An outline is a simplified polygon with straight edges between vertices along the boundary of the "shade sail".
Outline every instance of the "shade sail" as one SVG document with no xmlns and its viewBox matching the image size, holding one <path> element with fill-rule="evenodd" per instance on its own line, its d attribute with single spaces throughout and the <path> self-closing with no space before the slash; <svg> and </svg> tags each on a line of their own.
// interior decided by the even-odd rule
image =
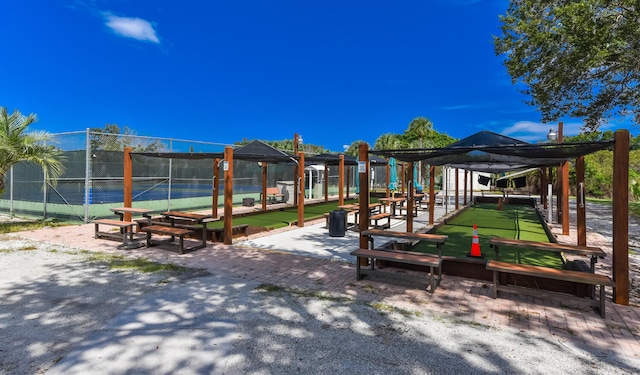
<svg viewBox="0 0 640 375">
<path fill-rule="evenodd" d="M 554 166 L 577 157 L 612 147 L 614 141 L 553 144 L 532 144 L 487 131 L 482 131 L 443 148 L 412 149 L 396 150 L 373 150 L 369 153 L 380 156 L 393 157 L 399 160 L 410 162 L 424 161 L 432 165 L 445 165 L 456 168 L 493 173 L 498 173 L 534 167 Z"/>
<path fill-rule="evenodd" d="M 296 158 L 298 157 L 277 149 L 261 141 L 255 140 L 243 146 L 234 149 L 233 154 L 234 159 L 249 161 L 273 163 L 287 163 L 298 159 Z"/>
</svg>

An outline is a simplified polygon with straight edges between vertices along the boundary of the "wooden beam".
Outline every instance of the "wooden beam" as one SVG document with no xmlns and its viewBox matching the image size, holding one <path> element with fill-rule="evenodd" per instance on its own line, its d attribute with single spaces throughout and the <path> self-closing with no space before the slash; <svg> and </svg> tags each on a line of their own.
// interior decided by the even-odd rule
<svg viewBox="0 0 640 375">
<path fill-rule="evenodd" d="M 630 136 L 628 130 L 617 130 L 614 135 L 613 178 L 613 253 L 613 279 L 615 283 L 614 294 L 614 302 L 618 304 L 629 305 L 629 270 L 628 247 L 629 236 L 628 232 L 629 196 L 629 156 Z"/>
<path fill-rule="evenodd" d="M 132 148 L 130 147 L 125 147 L 124 150 L 124 197 L 123 199 L 124 207 L 132 208 L 132 160 L 131 156 Z M 126 212 L 124 214 L 124 221 L 131 221 L 132 217 L 132 213 Z"/>
<path fill-rule="evenodd" d="M 224 152 L 223 172 L 224 184 L 224 208 L 223 219 L 224 223 L 223 238 L 223 242 L 228 245 L 232 244 L 233 211 L 233 148 L 230 146 L 226 146 Z"/>
</svg>

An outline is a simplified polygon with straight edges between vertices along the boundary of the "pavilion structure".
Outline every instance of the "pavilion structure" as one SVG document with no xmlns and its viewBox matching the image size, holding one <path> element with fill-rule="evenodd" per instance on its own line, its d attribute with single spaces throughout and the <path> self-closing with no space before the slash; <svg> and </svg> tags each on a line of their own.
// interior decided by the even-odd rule
<svg viewBox="0 0 640 375">
<path fill-rule="evenodd" d="M 233 203 L 233 159 L 259 163 L 262 167 L 262 196 L 266 197 L 268 166 L 272 164 L 285 164 L 295 168 L 296 174 L 295 204 L 298 210 L 297 226 L 304 227 L 304 210 L 305 198 L 304 194 L 305 178 L 304 168 L 305 163 L 324 164 L 326 173 L 328 166 L 335 165 L 339 166 L 339 204 L 343 204 L 345 195 L 344 190 L 345 176 L 349 176 L 348 170 L 345 174 L 345 168 L 357 165 L 356 158 L 351 156 L 329 154 L 310 156 L 306 161 L 304 152 L 286 153 L 258 140 L 254 140 L 246 145 L 236 148 L 227 145 L 223 153 L 192 153 L 170 152 L 132 152 L 131 148 L 125 148 L 124 154 L 124 207 L 131 207 L 132 201 L 132 155 L 151 157 L 179 159 L 213 159 L 212 217 L 218 218 L 218 200 L 220 193 L 218 189 L 221 170 L 223 174 L 223 217 L 224 223 L 223 238 L 224 244 L 231 244 L 233 223 L 232 209 Z M 386 160 L 379 157 L 372 157 L 373 163 L 382 165 L 386 164 Z M 328 200 L 328 179 L 325 178 L 324 189 L 324 200 Z M 262 199 L 262 210 L 267 211 L 266 199 Z M 130 215 L 124 219 L 131 220 Z M 347 198 L 349 193 L 347 189 Z"/>
<path fill-rule="evenodd" d="M 369 154 L 400 160 L 408 163 L 409 186 L 413 178 L 413 163 L 420 161 L 430 164 L 429 202 L 435 202 L 434 181 L 434 166 L 445 166 L 465 170 L 464 197 L 466 206 L 467 170 L 472 180 L 474 171 L 481 172 L 499 173 L 538 168 L 541 174 L 541 182 L 545 184 L 553 169 L 558 169 L 558 221 L 562 224 L 563 234 L 569 234 L 569 190 L 568 163 L 574 160 L 576 165 L 577 217 L 577 245 L 586 246 L 586 207 L 584 203 L 584 156 L 600 150 L 613 149 L 613 258 L 614 302 L 625 305 L 629 303 L 628 219 L 629 144 L 630 135 L 628 130 L 617 130 L 613 141 L 569 143 L 548 143 L 532 144 L 487 131 L 477 133 L 443 148 L 406 149 L 396 150 L 369 150 L 365 143 L 359 146 L 358 167 L 361 188 L 360 201 L 360 231 L 366 230 L 368 221 L 368 199 L 369 193 L 367 189 Z M 407 212 L 412 212 L 414 202 L 412 189 L 408 189 Z M 407 231 L 413 231 L 413 215 L 407 215 Z M 429 204 L 429 223 L 433 225 L 434 211 L 434 204 Z M 360 247 L 367 248 L 367 237 L 361 236 Z M 547 203 L 543 191 L 541 191 L 541 202 Z M 456 177 L 456 198 L 458 195 L 458 181 Z"/>
</svg>

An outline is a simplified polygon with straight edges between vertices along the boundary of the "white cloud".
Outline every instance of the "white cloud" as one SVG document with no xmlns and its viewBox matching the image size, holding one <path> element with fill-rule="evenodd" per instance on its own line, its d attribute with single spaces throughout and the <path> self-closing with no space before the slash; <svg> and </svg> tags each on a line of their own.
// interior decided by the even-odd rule
<svg viewBox="0 0 640 375">
<path fill-rule="evenodd" d="M 145 20 L 139 18 L 123 17 L 116 16 L 106 12 L 104 15 L 106 22 L 105 24 L 117 34 L 142 41 L 147 41 L 155 43 L 161 43 L 151 23 Z"/>
<path fill-rule="evenodd" d="M 546 141 L 547 134 L 552 127 L 555 131 L 559 128 L 557 123 L 551 124 L 527 121 L 519 121 L 513 125 L 502 130 L 502 134 L 516 138 L 520 140 L 535 143 L 542 141 Z M 563 123 L 563 135 L 575 135 L 579 134 L 582 123 Z"/>
</svg>

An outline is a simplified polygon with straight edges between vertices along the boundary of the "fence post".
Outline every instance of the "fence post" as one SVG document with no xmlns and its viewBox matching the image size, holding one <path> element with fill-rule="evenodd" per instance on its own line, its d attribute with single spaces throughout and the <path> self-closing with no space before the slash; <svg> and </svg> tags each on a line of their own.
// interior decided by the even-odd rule
<svg viewBox="0 0 640 375">
<path fill-rule="evenodd" d="M 85 148 L 86 152 L 85 165 L 85 175 L 84 198 L 84 222 L 87 223 L 89 222 L 89 211 L 90 199 L 91 171 L 92 152 L 91 148 L 90 137 L 90 129 L 86 127 L 86 135 Z"/>
<path fill-rule="evenodd" d="M 14 212 L 13 205 L 13 190 L 14 184 L 13 169 L 14 171 L 13 164 L 10 168 L 9 174 L 10 178 L 9 192 L 10 194 L 10 214 L 12 217 Z"/>
<path fill-rule="evenodd" d="M 167 200 L 168 204 L 167 209 L 169 211 L 171 211 L 171 199 L 172 179 L 172 158 L 170 158 L 169 161 L 168 182 L 168 188 L 167 192 L 168 192 Z M 171 139 L 169 142 L 170 147 L 170 152 L 173 152 L 172 145 L 173 140 Z"/>
</svg>

